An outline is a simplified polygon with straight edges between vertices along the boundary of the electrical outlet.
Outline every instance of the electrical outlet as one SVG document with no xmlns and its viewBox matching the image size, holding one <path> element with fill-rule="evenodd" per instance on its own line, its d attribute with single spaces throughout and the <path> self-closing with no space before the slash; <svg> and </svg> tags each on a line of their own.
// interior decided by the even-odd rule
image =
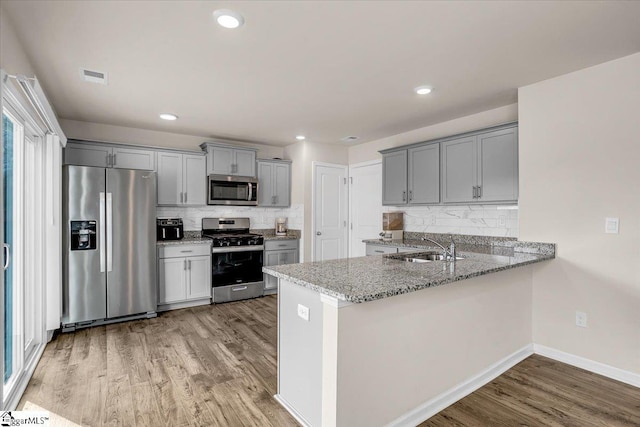
<svg viewBox="0 0 640 427">
<path fill-rule="evenodd" d="M 436 224 L 436 217 L 435 215 L 431 215 L 431 225 L 435 226 Z"/>
<path fill-rule="evenodd" d="M 619 232 L 619 218 L 609 218 L 609 217 L 605 219 L 605 233 L 612 234 L 618 234 Z"/>
<path fill-rule="evenodd" d="M 500 215 L 498 218 L 498 226 L 502 227 L 506 227 L 506 216 L 504 215 Z"/>
<path fill-rule="evenodd" d="M 303 305 L 299 304 L 298 303 L 297 309 L 297 313 L 299 317 L 306 321 L 309 321 L 309 308 Z"/>
<path fill-rule="evenodd" d="M 575 320 L 576 326 L 586 328 L 587 326 L 587 314 L 584 312 L 576 311 Z"/>
</svg>

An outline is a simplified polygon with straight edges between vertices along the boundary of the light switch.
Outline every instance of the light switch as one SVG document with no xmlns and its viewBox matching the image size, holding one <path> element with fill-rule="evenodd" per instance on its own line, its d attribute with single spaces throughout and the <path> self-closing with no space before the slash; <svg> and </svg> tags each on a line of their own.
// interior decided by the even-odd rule
<svg viewBox="0 0 640 427">
<path fill-rule="evenodd" d="M 619 218 L 606 218 L 605 225 L 605 233 L 614 234 L 618 234 L 619 232 Z"/>
<path fill-rule="evenodd" d="M 298 304 L 297 309 L 298 316 L 306 321 L 309 321 L 309 308 L 301 304 Z"/>
</svg>

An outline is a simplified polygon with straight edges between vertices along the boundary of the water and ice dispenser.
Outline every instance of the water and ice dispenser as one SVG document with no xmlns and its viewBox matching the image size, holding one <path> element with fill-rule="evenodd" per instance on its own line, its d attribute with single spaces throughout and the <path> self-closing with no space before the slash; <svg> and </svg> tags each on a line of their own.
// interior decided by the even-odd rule
<svg viewBox="0 0 640 427">
<path fill-rule="evenodd" d="M 97 221 L 94 220 L 86 221 L 71 221 L 70 237 L 71 247 L 71 251 L 84 250 L 93 250 L 97 249 L 97 240 L 96 227 Z"/>
</svg>

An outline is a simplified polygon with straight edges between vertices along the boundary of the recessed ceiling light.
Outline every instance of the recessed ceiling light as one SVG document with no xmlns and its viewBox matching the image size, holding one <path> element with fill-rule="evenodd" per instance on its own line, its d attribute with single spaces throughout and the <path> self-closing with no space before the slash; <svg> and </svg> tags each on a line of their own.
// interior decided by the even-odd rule
<svg viewBox="0 0 640 427">
<path fill-rule="evenodd" d="M 425 86 L 420 86 L 415 88 L 415 92 L 420 95 L 425 95 L 431 93 L 432 89 L 431 87 Z"/>
<path fill-rule="evenodd" d="M 303 135 L 298 135 L 297 134 L 296 139 L 301 141 L 306 139 L 307 138 Z"/>
<path fill-rule="evenodd" d="M 244 22 L 244 18 L 238 13 L 231 10 L 225 9 L 220 9 L 213 12 L 214 17 L 215 17 L 218 24 L 225 28 L 232 29 L 240 27 Z"/>
<path fill-rule="evenodd" d="M 161 113 L 159 116 L 160 118 L 164 120 L 173 121 L 178 119 L 178 116 L 168 113 Z"/>
</svg>

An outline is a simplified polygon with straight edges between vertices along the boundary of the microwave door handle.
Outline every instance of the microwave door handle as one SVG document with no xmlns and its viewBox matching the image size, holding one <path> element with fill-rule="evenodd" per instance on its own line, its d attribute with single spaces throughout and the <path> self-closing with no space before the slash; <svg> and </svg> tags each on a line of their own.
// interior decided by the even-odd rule
<svg viewBox="0 0 640 427">
<path fill-rule="evenodd" d="M 162 238 L 165 239 L 166 239 L 166 228 L 163 227 L 162 230 Z"/>
<path fill-rule="evenodd" d="M 253 188 L 252 183 L 248 183 L 248 199 L 246 200 L 250 201 L 252 200 L 252 196 Z"/>
<path fill-rule="evenodd" d="M 177 238 L 180 239 L 180 230 L 181 229 L 177 228 Z"/>
</svg>

